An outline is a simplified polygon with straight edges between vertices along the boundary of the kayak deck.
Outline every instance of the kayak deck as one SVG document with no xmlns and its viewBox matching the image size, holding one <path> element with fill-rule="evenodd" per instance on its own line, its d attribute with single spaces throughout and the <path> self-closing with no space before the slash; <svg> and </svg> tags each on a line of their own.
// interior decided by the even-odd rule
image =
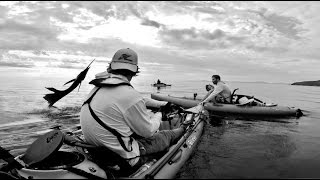
<svg viewBox="0 0 320 180">
<path fill-rule="evenodd" d="M 141 178 L 169 179 L 174 178 L 177 173 L 184 164 L 187 161 L 194 150 L 201 137 L 204 125 L 204 120 L 206 120 L 208 114 L 189 114 L 189 113 L 185 116 L 178 116 L 176 113 L 176 117 L 180 117 L 180 119 L 176 119 L 177 122 L 184 119 L 191 115 L 194 119 L 193 123 L 188 127 L 185 133 L 176 144 L 172 145 L 166 153 L 162 156 L 157 159 L 155 163 L 148 168 L 143 170 L 139 169 L 134 173 L 129 176 L 121 177 L 123 176 L 115 176 L 115 178 L 126 178 L 143 179 Z M 66 168 L 65 165 L 52 168 L 43 169 L 39 168 L 23 168 L 18 171 L 20 176 L 22 176 L 26 178 L 31 177 L 35 179 L 42 178 L 40 179 L 47 178 L 57 179 L 72 178 L 93 178 L 89 176 L 91 176 L 99 178 L 110 178 L 108 173 L 106 174 L 88 155 L 84 147 L 80 148 L 75 146 L 68 149 L 64 149 L 58 151 L 61 155 L 68 153 L 62 153 L 62 151 L 67 151 L 71 153 L 80 153 L 83 155 L 76 155 L 80 157 L 85 156 L 85 158 L 82 158 L 81 163 L 71 162 L 74 166 Z M 77 136 L 83 138 L 81 129 L 78 129 L 74 131 L 73 130 L 72 134 Z M 60 158 L 58 154 L 54 159 L 58 161 L 63 161 L 63 159 L 69 159 L 65 155 Z M 79 169 L 86 172 L 78 173 L 73 168 Z M 174 125 L 169 128 L 174 128 L 180 124 L 174 123 Z M 19 157 L 18 155 L 16 159 Z"/>
</svg>

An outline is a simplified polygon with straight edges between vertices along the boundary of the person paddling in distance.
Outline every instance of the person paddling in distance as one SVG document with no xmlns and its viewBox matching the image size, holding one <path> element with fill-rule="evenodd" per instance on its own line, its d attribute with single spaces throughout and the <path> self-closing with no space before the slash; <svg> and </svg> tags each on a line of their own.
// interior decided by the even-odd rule
<svg viewBox="0 0 320 180">
<path fill-rule="evenodd" d="M 213 104 L 218 103 L 231 103 L 231 92 L 229 88 L 225 83 L 221 81 L 221 79 L 219 75 L 212 75 L 212 81 L 214 85 L 213 88 L 209 86 L 208 87 L 207 91 L 208 91 L 207 95 L 203 98 L 199 104 L 203 104 L 208 102 L 212 102 Z M 210 88 L 211 88 L 209 91 L 208 90 Z"/>
<path fill-rule="evenodd" d="M 160 130 L 163 114 L 162 110 L 168 105 L 167 102 L 153 100 L 145 98 L 137 91 L 133 87 L 130 83 L 133 77 L 137 76 L 138 72 L 138 56 L 136 52 L 131 49 L 127 48 L 118 50 L 114 55 L 106 71 L 96 74 L 96 78 L 89 83 L 95 85 L 89 94 L 81 109 L 80 116 L 80 122 L 83 134 L 86 142 L 99 147 L 106 147 L 121 156 L 129 165 L 131 170 L 135 170 L 146 161 L 145 155 L 151 154 L 167 150 L 173 144 L 182 136 L 189 122 L 182 123 L 181 127 L 171 130 Z M 160 111 L 155 113 L 149 112 L 145 106 L 149 104 L 153 104 L 160 107 Z"/>
</svg>

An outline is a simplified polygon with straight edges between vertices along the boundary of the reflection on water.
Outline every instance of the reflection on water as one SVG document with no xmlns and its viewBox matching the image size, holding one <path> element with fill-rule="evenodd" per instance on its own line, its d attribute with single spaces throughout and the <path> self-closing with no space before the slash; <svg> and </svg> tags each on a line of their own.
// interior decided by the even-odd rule
<svg viewBox="0 0 320 180">
<path fill-rule="evenodd" d="M 79 118 L 80 106 L 76 107 L 53 108 L 45 108 L 40 110 L 36 109 L 24 114 L 28 115 L 29 119 L 24 121 L 17 121 L 0 125 L 0 142 L 2 147 L 8 150 L 12 150 L 9 152 L 14 155 L 20 154 L 20 153 L 25 151 L 26 148 L 42 134 L 46 132 L 51 128 L 56 126 L 60 126 L 65 129 L 73 127 L 79 123 Z"/>
<path fill-rule="evenodd" d="M 320 172 L 310 164 L 320 166 L 320 159 L 319 152 L 313 155 L 318 158 L 307 163 L 299 154 L 307 149 L 305 146 L 301 146 L 297 140 L 302 135 L 299 131 L 299 120 L 287 121 L 283 120 L 275 121 L 262 121 L 257 119 L 241 120 L 229 118 L 212 117 L 205 127 L 204 132 L 196 151 L 179 173 L 177 178 L 198 178 L 202 179 L 209 178 L 315 178 L 320 177 Z M 306 171 L 302 171 L 303 166 L 301 163 L 306 163 L 309 169 Z"/>
<path fill-rule="evenodd" d="M 170 89 L 172 87 L 170 86 L 164 86 L 162 87 L 156 87 L 157 89 L 157 93 L 159 93 L 161 89 Z"/>
</svg>

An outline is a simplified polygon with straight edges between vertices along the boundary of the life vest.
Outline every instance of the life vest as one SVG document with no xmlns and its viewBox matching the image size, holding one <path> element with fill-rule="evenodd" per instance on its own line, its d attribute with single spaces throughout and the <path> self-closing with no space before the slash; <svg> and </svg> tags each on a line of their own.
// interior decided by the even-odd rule
<svg viewBox="0 0 320 180">
<path fill-rule="evenodd" d="M 108 87 L 124 85 L 128 85 L 132 87 L 132 86 L 128 80 L 122 76 L 111 74 L 107 74 L 109 75 L 102 77 L 104 78 L 97 78 L 89 82 L 89 84 L 92 84 L 98 87 L 94 93 L 84 102 L 82 106 L 85 106 L 83 105 L 88 104 L 88 107 L 92 117 L 103 127 L 114 135 L 118 140 L 120 144 L 125 151 L 130 152 L 132 151 L 132 147 L 133 137 L 137 135 L 134 133 L 129 136 L 130 139 L 129 144 L 129 149 L 125 146 L 124 142 L 122 139 L 122 137 L 127 137 L 122 135 L 118 132 L 118 131 L 108 126 L 95 114 L 90 105 L 90 103 L 93 98 L 100 88 L 104 87 Z"/>
<path fill-rule="evenodd" d="M 121 75 L 110 74 L 103 74 L 101 73 L 96 75 L 96 79 L 93 80 L 88 83 L 91 84 L 92 84 L 98 87 L 109 86 L 109 87 L 111 86 L 128 85 L 132 87 L 132 86 L 129 81 L 125 77 Z"/>
</svg>

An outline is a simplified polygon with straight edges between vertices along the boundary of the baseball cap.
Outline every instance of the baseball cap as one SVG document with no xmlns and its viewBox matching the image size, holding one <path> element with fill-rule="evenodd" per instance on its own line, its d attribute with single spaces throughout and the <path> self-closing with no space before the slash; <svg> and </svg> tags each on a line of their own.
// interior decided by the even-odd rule
<svg viewBox="0 0 320 180">
<path fill-rule="evenodd" d="M 126 49 L 121 49 L 116 52 L 113 57 L 110 65 L 111 69 L 115 70 L 120 69 L 125 69 L 129 70 L 133 72 L 137 72 L 138 70 L 138 57 L 136 52 L 129 48 L 124 48 Z"/>
</svg>

